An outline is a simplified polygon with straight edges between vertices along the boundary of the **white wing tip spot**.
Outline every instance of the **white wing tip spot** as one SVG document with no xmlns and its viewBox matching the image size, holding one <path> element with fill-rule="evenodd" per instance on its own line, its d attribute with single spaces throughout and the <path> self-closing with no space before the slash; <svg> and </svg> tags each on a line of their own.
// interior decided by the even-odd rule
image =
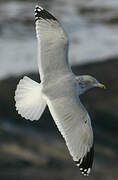
<svg viewBox="0 0 118 180">
<path fill-rule="evenodd" d="M 40 6 L 38 7 L 42 10 L 44 9 Z"/>
<path fill-rule="evenodd" d="M 41 6 L 37 5 L 35 7 L 35 11 L 37 9 L 39 11 L 44 10 Z"/>
<path fill-rule="evenodd" d="M 91 170 L 91 168 L 89 168 L 87 172 L 87 174 L 89 174 Z"/>
<path fill-rule="evenodd" d="M 38 17 L 35 17 L 35 20 L 38 20 Z"/>
<path fill-rule="evenodd" d="M 89 176 L 90 172 L 91 172 L 91 168 L 86 169 L 82 168 L 80 168 L 81 173 L 85 176 Z M 79 167 L 80 165 L 80 163 L 76 165 Z"/>
</svg>

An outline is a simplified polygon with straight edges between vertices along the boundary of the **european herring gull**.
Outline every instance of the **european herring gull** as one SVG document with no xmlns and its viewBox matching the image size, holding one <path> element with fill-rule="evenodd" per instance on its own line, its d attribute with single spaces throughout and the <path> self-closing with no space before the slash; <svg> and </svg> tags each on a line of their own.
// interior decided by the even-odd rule
<svg viewBox="0 0 118 180">
<path fill-rule="evenodd" d="M 105 86 L 97 81 L 94 77 L 87 75 L 75 76 L 72 71 L 68 63 L 68 39 L 62 27 L 57 19 L 47 11 L 40 6 L 36 6 L 35 11 L 36 33 L 38 41 L 38 64 L 41 82 L 40 84 L 36 82 L 25 76 L 19 83 L 15 92 L 16 109 L 21 116 L 32 121 L 35 120 L 39 120 L 47 105 L 56 124 L 60 132 L 64 138 L 67 146 L 72 157 L 75 162 L 84 176 L 88 176 L 91 170 L 93 162 L 94 151 L 93 134 L 90 118 L 85 108 L 82 104 L 80 100 L 79 96 L 89 89 L 96 87 L 105 88 Z"/>
</svg>

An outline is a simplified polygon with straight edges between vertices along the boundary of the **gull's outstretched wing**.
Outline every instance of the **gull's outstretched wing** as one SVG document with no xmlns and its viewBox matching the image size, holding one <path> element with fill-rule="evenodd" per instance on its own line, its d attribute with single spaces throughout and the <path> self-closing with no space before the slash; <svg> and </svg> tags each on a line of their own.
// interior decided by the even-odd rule
<svg viewBox="0 0 118 180">
<path fill-rule="evenodd" d="M 71 92 L 68 92 L 66 96 L 58 98 L 51 100 L 47 100 L 47 103 L 51 113 L 58 128 L 65 140 L 68 148 L 73 158 L 83 175 L 88 176 L 91 170 L 92 165 L 93 161 L 93 156 L 94 152 L 93 145 L 93 135 L 90 118 L 87 112 L 83 106 L 78 98 Z"/>
<path fill-rule="evenodd" d="M 36 6 L 35 11 L 36 30 L 36 34 L 38 39 L 38 62 L 40 75 L 41 79 L 45 78 L 46 79 L 50 77 L 54 76 L 55 73 L 58 74 L 62 75 L 68 71 L 69 71 L 68 67 L 67 58 L 68 40 L 60 24 L 57 19 L 44 9 L 42 7 L 38 6 Z"/>
</svg>

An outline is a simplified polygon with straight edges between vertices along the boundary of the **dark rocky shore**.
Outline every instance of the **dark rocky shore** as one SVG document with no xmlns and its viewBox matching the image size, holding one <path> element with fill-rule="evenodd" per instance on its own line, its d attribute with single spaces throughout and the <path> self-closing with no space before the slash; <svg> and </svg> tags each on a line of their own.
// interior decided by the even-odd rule
<svg viewBox="0 0 118 180">
<path fill-rule="evenodd" d="M 30 122 L 26 120 L 19 116 L 15 110 L 14 103 L 14 93 L 17 84 L 19 80 L 22 76 L 16 78 L 13 77 L 0 81 L 0 148 L 0 179 L 3 180 L 40 180 L 38 179 L 44 180 L 48 179 L 53 180 L 63 180 L 72 179 L 76 180 L 85 178 L 80 175 L 79 169 L 75 165 L 70 156 L 62 138 L 57 129 L 47 108 L 45 112 L 39 121 Z M 118 57 L 111 58 L 107 61 L 101 62 L 80 66 L 72 66 L 73 71 L 77 74 L 89 74 L 95 77 L 101 82 L 105 84 L 107 88 L 105 90 L 101 89 L 93 89 L 82 95 L 81 99 L 84 104 L 89 112 L 91 116 L 93 126 L 94 130 L 95 140 L 95 158 L 93 167 L 93 171 L 91 176 L 91 180 L 96 180 L 100 179 L 107 180 L 117 179 L 118 173 L 118 158 L 117 154 L 118 150 L 118 143 L 117 139 L 118 135 Z M 39 74 L 24 74 L 39 82 Z"/>
</svg>

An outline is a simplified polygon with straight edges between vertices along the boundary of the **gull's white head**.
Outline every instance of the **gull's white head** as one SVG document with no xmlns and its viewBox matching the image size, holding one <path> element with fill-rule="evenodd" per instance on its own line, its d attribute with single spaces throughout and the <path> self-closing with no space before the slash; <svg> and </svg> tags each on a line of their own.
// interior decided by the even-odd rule
<svg viewBox="0 0 118 180">
<path fill-rule="evenodd" d="M 104 85 L 99 82 L 93 77 L 89 75 L 83 75 L 81 76 L 77 76 L 76 79 L 79 85 L 80 90 L 80 94 L 82 94 L 86 91 L 90 89 L 95 87 L 104 88 L 105 90 L 105 85 Z"/>
</svg>

